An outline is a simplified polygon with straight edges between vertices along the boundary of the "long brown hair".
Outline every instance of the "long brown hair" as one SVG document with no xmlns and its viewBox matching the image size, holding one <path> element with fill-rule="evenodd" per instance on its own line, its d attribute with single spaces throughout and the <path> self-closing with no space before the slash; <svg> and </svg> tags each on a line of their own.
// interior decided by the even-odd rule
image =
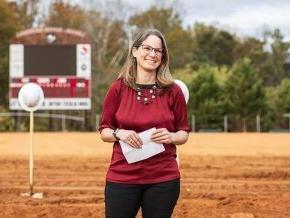
<svg viewBox="0 0 290 218">
<path fill-rule="evenodd" d="M 127 58 L 125 63 L 122 68 L 118 77 L 118 78 L 122 78 L 125 83 L 126 84 L 134 89 L 136 89 L 137 68 L 137 63 L 135 58 L 132 53 L 133 48 L 138 48 L 142 44 L 144 40 L 146 40 L 148 36 L 153 35 L 154 35 L 160 38 L 162 42 L 162 46 L 164 51 L 161 61 L 160 66 L 157 68 L 156 73 L 156 82 L 160 89 L 167 89 L 169 86 L 173 84 L 173 80 L 169 69 L 169 58 L 168 51 L 165 39 L 163 35 L 159 30 L 155 29 L 147 29 L 143 31 L 142 31 L 138 34 L 129 50 Z"/>
</svg>

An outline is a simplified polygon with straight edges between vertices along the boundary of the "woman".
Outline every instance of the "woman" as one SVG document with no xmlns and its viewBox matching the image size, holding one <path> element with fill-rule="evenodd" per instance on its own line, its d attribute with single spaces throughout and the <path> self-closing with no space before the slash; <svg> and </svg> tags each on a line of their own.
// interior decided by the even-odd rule
<svg viewBox="0 0 290 218">
<path fill-rule="evenodd" d="M 117 80 L 111 85 L 105 98 L 99 128 L 102 140 L 106 142 L 114 142 L 113 152 L 110 166 L 106 178 L 105 197 L 106 217 L 115 218 L 134 218 L 141 206 L 143 218 L 170 218 L 180 193 L 180 175 L 176 159 L 176 145 L 184 144 L 187 140 L 189 128 L 187 120 L 187 113 L 185 100 L 181 90 L 172 80 L 168 65 L 169 59 L 166 42 L 162 34 L 157 29 L 148 29 L 138 35 L 134 41 L 128 55 L 127 60 Z M 142 147 L 142 140 L 137 133 L 156 127 L 151 137 L 152 142 L 163 144 L 166 150 L 150 158 L 134 163 L 128 164 L 122 152 L 119 141 L 122 141 L 137 149 Z"/>
</svg>

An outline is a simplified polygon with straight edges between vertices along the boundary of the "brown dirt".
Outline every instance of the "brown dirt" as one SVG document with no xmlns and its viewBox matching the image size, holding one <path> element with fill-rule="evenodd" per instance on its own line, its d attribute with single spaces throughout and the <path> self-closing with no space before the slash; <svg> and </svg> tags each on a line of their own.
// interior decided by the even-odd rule
<svg viewBox="0 0 290 218">
<path fill-rule="evenodd" d="M 182 176 L 181 193 L 180 198 L 174 212 L 173 218 L 217 217 L 240 218 L 265 217 L 290 217 L 290 134 L 192 134 L 188 143 L 179 148 L 180 166 Z M 21 193 L 28 192 L 28 153 L 29 137 L 28 133 L 0 133 L 0 218 L 18 218 L 51 217 L 56 218 L 79 217 L 104 217 L 104 203 L 103 190 L 106 171 L 110 160 L 111 144 L 102 143 L 98 136 L 92 133 L 35 133 L 35 154 L 34 185 L 35 191 L 44 193 L 44 199 L 36 199 L 21 196 Z"/>
</svg>

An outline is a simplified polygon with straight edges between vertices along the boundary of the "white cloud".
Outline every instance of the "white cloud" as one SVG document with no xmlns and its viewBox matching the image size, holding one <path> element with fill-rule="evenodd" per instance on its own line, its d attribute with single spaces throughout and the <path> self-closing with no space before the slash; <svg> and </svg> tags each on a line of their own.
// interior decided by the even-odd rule
<svg viewBox="0 0 290 218">
<path fill-rule="evenodd" d="M 272 30 L 275 28 L 279 28 L 282 32 L 285 37 L 290 37 L 290 15 L 289 10 L 290 6 L 290 2 L 286 1 L 280 1 L 279 4 L 272 1 L 254 2 L 244 1 L 237 4 L 237 0 L 235 4 L 226 5 L 228 6 L 224 8 L 219 7 L 215 7 L 215 0 L 211 7 L 207 10 L 206 8 L 202 8 L 203 13 L 195 13 L 195 10 L 188 11 L 186 17 L 184 17 L 184 21 L 187 25 L 192 24 L 195 22 L 203 22 L 209 24 L 217 24 L 240 35 L 247 36 L 252 36 L 261 37 L 263 30 L 268 29 Z M 206 13 L 206 11 L 210 11 L 210 13 Z M 230 1 L 232 3 L 235 1 Z"/>
</svg>

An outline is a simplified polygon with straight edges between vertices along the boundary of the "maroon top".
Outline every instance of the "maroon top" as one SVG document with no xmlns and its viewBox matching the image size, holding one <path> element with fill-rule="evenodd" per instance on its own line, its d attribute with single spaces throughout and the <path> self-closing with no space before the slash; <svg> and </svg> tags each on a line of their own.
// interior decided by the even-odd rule
<svg viewBox="0 0 290 218">
<path fill-rule="evenodd" d="M 99 130 L 101 131 L 105 128 L 109 128 L 113 129 L 118 128 L 122 129 L 133 130 L 138 133 L 154 127 L 159 128 L 167 128 L 168 131 L 173 132 L 180 130 L 189 131 L 189 127 L 187 119 L 187 110 L 184 96 L 178 85 L 174 84 L 163 94 L 158 96 L 150 103 L 146 105 L 138 101 L 136 91 L 125 84 L 120 78 L 111 85 L 105 97 L 103 105 L 103 110 L 100 121 Z M 119 142 L 115 142 L 114 144 L 110 167 L 107 173 L 107 181 L 131 184 L 145 184 L 162 182 L 172 180 L 180 177 L 180 175 L 176 160 L 176 146 L 173 144 L 164 144 L 165 151 L 147 159 L 134 163 L 128 164 L 122 152 Z M 143 92 L 149 93 L 150 85 L 142 85 Z"/>
</svg>

